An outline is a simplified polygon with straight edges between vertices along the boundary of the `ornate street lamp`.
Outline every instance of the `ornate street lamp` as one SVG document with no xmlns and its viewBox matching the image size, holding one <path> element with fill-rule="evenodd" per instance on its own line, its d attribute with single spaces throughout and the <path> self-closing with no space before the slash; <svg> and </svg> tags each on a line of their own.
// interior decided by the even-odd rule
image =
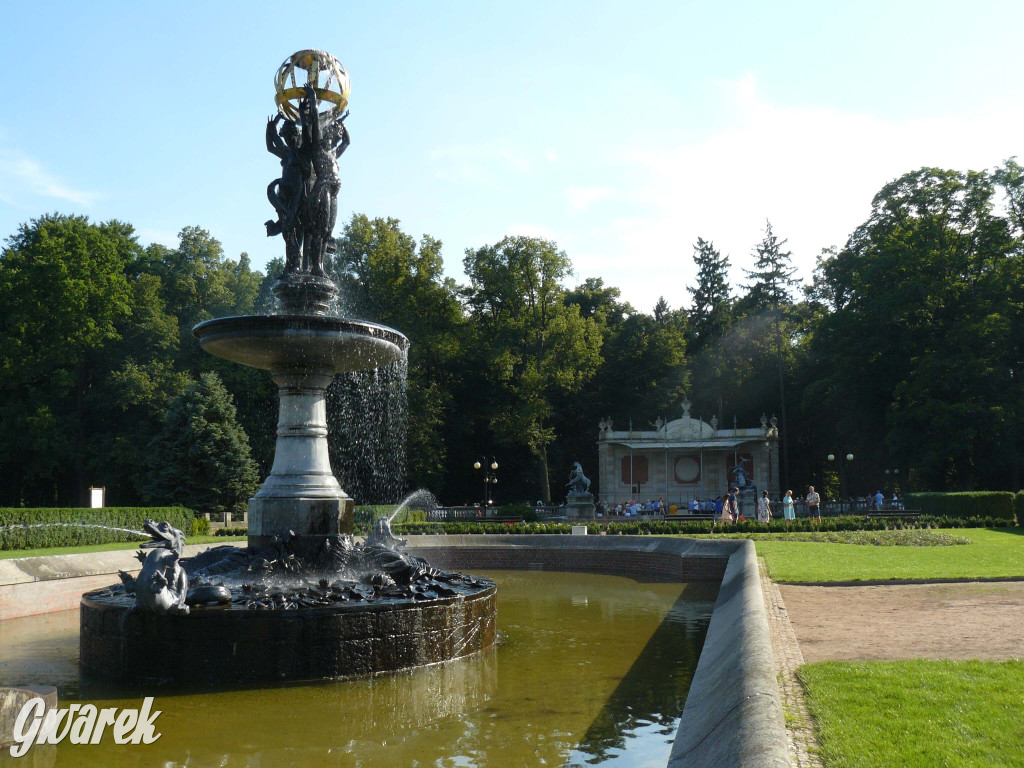
<svg viewBox="0 0 1024 768">
<path fill-rule="evenodd" d="M 855 459 L 853 453 L 847 453 L 844 460 L 840 461 L 838 465 L 839 478 L 840 482 L 840 512 L 842 512 L 843 499 L 847 496 L 846 487 L 846 466 Z M 835 463 L 837 459 L 836 455 L 829 453 L 827 458 L 830 463 Z"/>
<path fill-rule="evenodd" d="M 490 465 L 490 473 L 485 468 L 483 481 L 485 486 L 484 503 L 485 509 L 492 504 L 490 487 L 497 484 L 498 480 L 495 472 L 498 468 L 497 460 L 492 458 Z M 473 465 L 475 470 L 480 470 L 483 466 L 481 460 L 477 460 Z"/>
<path fill-rule="evenodd" d="M 899 475 L 900 471 L 899 468 L 887 469 L 885 471 L 887 485 L 891 486 L 886 490 L 899 495 Z"/>
</svg>

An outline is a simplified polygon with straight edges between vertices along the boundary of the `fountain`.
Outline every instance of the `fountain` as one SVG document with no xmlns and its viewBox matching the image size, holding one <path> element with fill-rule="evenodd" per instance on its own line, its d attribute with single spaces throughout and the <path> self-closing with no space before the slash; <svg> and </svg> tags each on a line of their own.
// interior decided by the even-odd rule
<svg viewBox="0 0 1024 768">
<path fill-rule="evenodd" d="M 281 159 L 281 175 L 266 190 L 279 218 L 266 223 L 268 235 L 283 235 L 287 264 L 272 288 L 282 311 L 276 315 L 216 318 L 192 329 L 204 351 L 240 364 L 268 371 L 279 388 L 280 406 L 275 456 L 271 472 L 248 506 L 248 547 L 219 547 L 179 562 L 180 545 L 155 542 L 142 570 L 150 581 L 134 580 L 82 596 L 80 666 L 90 676 L 127 683 L 227 684 L 356 676 L 451 660 L 487 647 L 495 639 L 495 585 L 488 580 L 441 571 L 404 552 L 404 542 L 392 535 L 388 520 L 380 521 L 365 544 L 353 542 L 353 503 L 331 472 L 327 445 L 326 392 L 335 374 L 376 368 L 402 358 L 409 341 L 396 330 L 372 323 L 329 316 L 328 309 L 338 291 L 323 269 L 337 213 L 338 159 L 350 143 L 346 126 L 349 80 L 338 60 L 324 51 L 303 50 L 286 59 L 275 79 L 278 113 L 266 126 L 267 149 Z M 139 589 L 166 590 L 165 568 L 187 576 L 188 596 L 181 600 L 181 587 L 165 599 L 135 599 Z"/>
</svg>

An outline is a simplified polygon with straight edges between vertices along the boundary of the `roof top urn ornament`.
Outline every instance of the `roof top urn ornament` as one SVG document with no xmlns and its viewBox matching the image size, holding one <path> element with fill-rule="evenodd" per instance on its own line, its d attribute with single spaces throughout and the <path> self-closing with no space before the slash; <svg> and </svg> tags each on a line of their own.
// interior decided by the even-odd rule
<svg viewBox="0 0 1024 768">
<path fill-rule="evenodd" d="M 279 218 L 265 222 L 268 236 L 282 235 L 285 242 L 286 267 L 272 287 L 285 314 L 325 314 L 338 291 L 324 270 L 325 256 L 333 249 L 332 234 L 337 216 L 337 199 L 340 188 L 338 160 L 350 144 L 350 138 L 345 123 L 350 87 L 348 75 L 335 57 L 323 51 L 308 49 L 293 54 L 279 67 L 274 80 L 277 113 L 268 120 L 266 131 L 267 150 L 280 159 L 282 175 L 268 186 L 267 195 Z"/>
</svg>

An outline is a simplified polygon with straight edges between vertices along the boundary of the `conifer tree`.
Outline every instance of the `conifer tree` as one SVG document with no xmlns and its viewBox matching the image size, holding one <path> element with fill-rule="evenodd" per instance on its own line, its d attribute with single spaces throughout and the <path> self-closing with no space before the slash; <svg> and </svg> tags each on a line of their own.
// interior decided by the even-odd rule
<svg viewBox="0 0 1024 768">
<path fill-rule="evenodd" d="M 765 237 L 755 248 L 755 263 L 753 271 L 744 269 L 746 276 L 753 279 L 753 284 L 745 286 L 748 292 L 745 303 L 749 304 L 755 310 L 769 310 L 776 313 L 783 307 L 792 303 L 791 289 L 800 283 L 792 277 L 797 272 L 791 261 L 792 252 L 782 250 L 788 240 L 779 240 L 774 233 L 770 222 L 766 222 Z"/>
<path fill-rule="evenodd" d="M 199 512 L 221 515 L 225 512 L 239 513 L 245 508 L 247 500 L 256 490 L 258 483 L 257 466 L 250 454 L 248 438 L 236 419 L 236 410 L 229 393 L 215 373 L 204 373 L 169 404 L 162 429 L 150 445 L 151 477 L 145 491 L 152 502 L 159 505 L 180 504 Z"/>
<path fill-rule="evenodd" d="M 699 237 L 694 247 L 693 259 L 697 269 L 697 286 L 688 288 L 693 297 L 693 305 L 690 315 L 693 340 L 702 346 L 716 339 L 720 339 L 727 330 L 731 320 L 730 287 L 727 281 L 727 275 L 730 264 L 727 256 L 723 256 L 711 242 Z"/>
<path fill-rule="evenodd" d="M 724 406 L 730 385 L 724 340 L 733 321 L 733 304 L 727 279 L 730 261 L 715 248 L 713 242 L 699 238 L 693 248 L 693 259 L 697 269 L 697 286 L 687 288 L 693 296 L 689 327 L 689 347 L 692 360 L 693 401 L 717 413 L 719 420 L 724 420 Z"/>
<path fill-rule="evenodd" d="M 779 393 L 779 403 L 782 421 L 782 474 L 783 485 L 787 485 L 789 468 L 788 451 L 788 430 L 785 394 L 782 344 L 782 314 L 784 309 L 792 306 L 791 289 L 800 283 L 792 277 L 797 272 L 791 261 L 792 252 L 782 250 L 788 240 L 780 240 L 773 231 L 770 221 L 766 221 L 765 237 L 755 248 L 755 264 L 753 270 L 744 270 L 748 278 L 753 278 L 753 284 L 746 286 L 748 292 L 743 302 L 750 314 L 765 313 L 770 316 L 773 331 Z"/>
</svg>

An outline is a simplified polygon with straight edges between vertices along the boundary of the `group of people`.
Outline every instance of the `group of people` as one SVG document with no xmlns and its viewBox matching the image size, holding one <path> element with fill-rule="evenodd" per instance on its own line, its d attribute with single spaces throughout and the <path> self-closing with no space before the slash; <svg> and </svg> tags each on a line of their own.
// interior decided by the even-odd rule
<svg viewBox="0 0 1024 768">
<path fill-rule="evenodd" d="M 740 488 L 733 485 L 726 493 L 714 498 L 701 499 L 696 497 L 687 502 L 687 510 L 692 514 L 712 514 L 716 522 L 734 523 L 746 520 L 739 508 Z M 598 516 L 635 516 L 643 514 L 675 514 L 675 505 L 667 506 L 663 498 L 642 502 L 635 499 L 607 506 L 598 502 Z M 756 520 L 760 523 L 770 523 L 777 511 L 775 504 L 780 508 L 787 530 L 796 516 L 796 496 L 792 490 L 787 490 L 780 501 L 774 502 L 769 498 L 768 490 L 763 490 L 756 504 Z M 809 486 L 804 500 L 812 526 L 821 524 L 821 498 L 813 486 Z M 882 509 L 885 500 L 880 491 L 873 498 L 877 508 Z M 891 502 L 892 508 L 899 508 L 898 496 L 894 494 Z"/>
<path fill-rule="evenodd" d="M 691 511 L 713 511 L 717 521 L 724 523 L 733 523 L 744 520 L 738 506 L 739 488 L 731 487 L 729 492 L 711 501 L 694 500 L 690 506 Z M 773 520 L 773 506 L 767 490 L 763 490 L 756 504 L 756 522 L 767 524 Z M 796 501 L 792 490 L 787 490 L 781 501 L 782 513 L 787 529 L 795 518 Z M 820 496 L 815 490 L 813 486 L 809 486 L 807 495 L 805 499 L 812 524 L 816 521 L 820 524 Z"/>
<path fill-rule="evenodd" d="M 733 523 L 745 520 L 738 507 L 739 495 L 739 487 L 731 487 L 728 492 L 714 501 L 716 516 L 722 523 Z M 773 509 L 766 489 L 757 500 L 756 511 L 756 518 L 757 522 L 766 524 L 772 521 Z M 791 518 L 787 517 L 787 526 Z"/>
<path fill-rule="evenodd" d="M 886 500 L 884 495 L 881 490 L 878 490 L 873 498 L 874 504 L 876 510 L 881 510 L 885 508 Z M 898 494 L 894 492 L 889 503 L 889 509 L 896 510 L 902 509 L 902 505 L 899 499 Z"/>
<path fill-rule="evenodd" d="M 623 503 L 616 503 L 607 508 L 607 513 L 611 516 L 637 516 L 643 514 L 665 514 L 668 510 L 663 498 L 660 498 L 643 502 L 633 499 Z M 599 503 L 599 510 L 603 512 L 603 505 Z"/>
</svg>

